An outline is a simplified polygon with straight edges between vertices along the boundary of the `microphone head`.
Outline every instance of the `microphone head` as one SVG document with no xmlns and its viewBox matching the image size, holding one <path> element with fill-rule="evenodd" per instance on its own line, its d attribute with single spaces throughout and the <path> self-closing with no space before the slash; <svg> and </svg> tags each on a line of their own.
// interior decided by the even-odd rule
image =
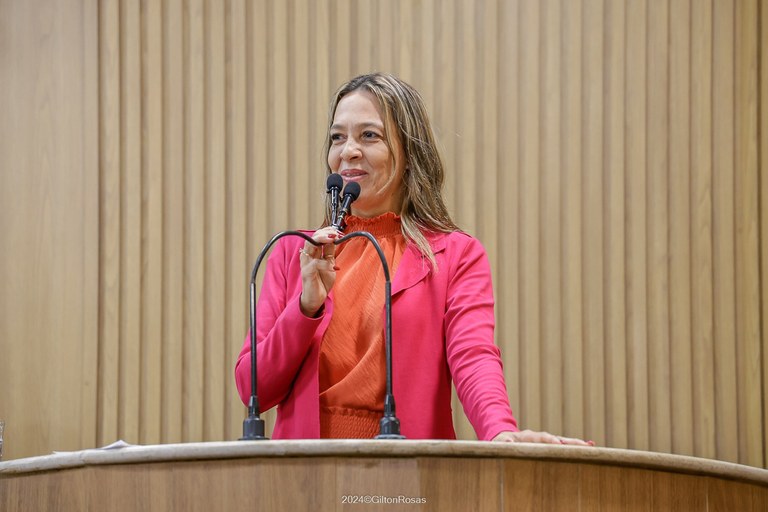
<svg viewBox="0 0 768 512">
<path fill-rule="evenodd" d="M 337 173 L 331 173 L 328 177 L 326 183 L 328 193 L 333 189 L 340 191 L 343 187 L 343 180 L 341 176 Z"/>
<path fill-rule="evenodd" d="M 349 195 L 352 201 L 356 200 L 359 196 L 361 191 L 360 185 L 356 182 L 350 182 L 346 184 L 343 193 L 345 197 Z"/>
</svg>

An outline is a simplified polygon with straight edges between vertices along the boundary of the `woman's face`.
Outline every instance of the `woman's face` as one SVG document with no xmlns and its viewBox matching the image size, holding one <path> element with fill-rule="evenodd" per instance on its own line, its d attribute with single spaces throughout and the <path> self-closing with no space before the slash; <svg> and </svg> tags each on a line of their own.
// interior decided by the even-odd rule
<svg viewBox="0 0 768 512">
<path fill-rule="evenodd" d="M 374 95 L 364 90 L 356 90 L 343 97 L 337 105 L 333 122 L 330 131 L 331 142 L 328 157 L 328 164 L 332 172 L 339 173 L 346 183 L 354 181 L 359 183 L 361 190 L 360 197 L 352 204 L 352 214 L 362 217 L 372 217 L 391 211 L 399 214 L 402 179 L 405 166 L 405 156 L 396 129 L 390 125 L 388 131 L 393 152 L 389 150 L 385 136 L 385 122 L 378 101 Z"/>
</svg>

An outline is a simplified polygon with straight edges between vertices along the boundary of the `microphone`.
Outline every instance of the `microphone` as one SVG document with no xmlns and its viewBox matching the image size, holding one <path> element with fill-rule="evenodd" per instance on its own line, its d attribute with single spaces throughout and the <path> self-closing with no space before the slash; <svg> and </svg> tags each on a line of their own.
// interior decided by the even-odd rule
<svg viewBox="0 0 768 512">
<path fill-rule="evenodd" d="M 350 213 L 350 204 L 359 197 L 361 191 L 359 183 L 351 182 L 345 186 L 343 194 L 342 204 L 336 220 L 332 224 L 337 230 L 342 231 L 342 226 L 344 222 L 344 217 Z"/>
<path fill-rule="evenodd" d="M 326 181 L 327 191 L 330 195 L 331 207 L 331 222 L 333 226 L 336 223 L 339 205 L 339 195 L 343 187 L 343 178 L 337 173 L 330 173 Z"/>
</svg>

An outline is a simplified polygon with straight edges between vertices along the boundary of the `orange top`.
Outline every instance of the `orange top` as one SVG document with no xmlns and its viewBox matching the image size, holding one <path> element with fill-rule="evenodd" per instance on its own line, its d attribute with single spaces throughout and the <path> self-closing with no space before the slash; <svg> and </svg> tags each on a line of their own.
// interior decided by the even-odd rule
<svg viewBox="0 0 768 512">
<path fill-rule="evenodd" d="M 320 437 L 325 438 L 372 438 L 379 433 L 379 421 L 382 415 L 386 372 L 384 338 L 384 276 L 378 254 L 368 239 L 360 237 L 349 240 L 336 249 L 336 264 L 339 268 L 332 291 L 334 298 L 333 316 L 323 338 L 319 358 L 320 410 Z M 367 231 L 375 237 L 385 255 L 392 279 L 405 249 L 406 243 L 401 231 L 400 218 L 392 212 L 370 219 L 348 216 L 346 232 Z"/>
</svg>

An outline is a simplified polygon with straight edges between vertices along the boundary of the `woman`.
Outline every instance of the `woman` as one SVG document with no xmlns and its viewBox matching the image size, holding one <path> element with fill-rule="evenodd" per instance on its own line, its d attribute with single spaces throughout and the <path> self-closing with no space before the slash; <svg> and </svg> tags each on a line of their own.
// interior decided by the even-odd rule
<svg viewBox="0 0 768 512">
<path fill-rule="evenodd" d="M 338 90 L 331 104 L 326 148 L 328 173 L 339 173 L 346 183 L 358 182 L 362 189 L 347 218 L 345 232 L 366 230 L 375 236 L 385 254 L 392 275 L 393 385 L 402 434 L 411 439 L 455 439 L 451 411 L 451 381 L 455 386 L 465 412 L 480 440 L 585 444 L 582 440 L 557 437 L 544 432 L 520 431 L 510 410 L 498 348 L 493 344 L 494 308 L 490 271 L 485 251 L 478 241 L 458 229 L 449 216 L 442 197 L 443 165 L 422 99 L 411 86 L 390 75 L 378 73 L 356 77 Z M 319 247 L 297 238 L 280 240 L 270 257 L 258 306 L 259 395 L 263 410 L 279 405 L 274 438 L 372 438 L 378 433 L 385 385 L 383 275 L 375 248 L 364 238 L 355 238 L 337 247 L 332 242 L 343 235 L 330 224 L 330 208 L 326 209 L 325 226 L 312 234 Z M 244 402 L 249 399 L 250 339 L 246 339 L 236 367 L 237 386 Z"/>
</svg>

